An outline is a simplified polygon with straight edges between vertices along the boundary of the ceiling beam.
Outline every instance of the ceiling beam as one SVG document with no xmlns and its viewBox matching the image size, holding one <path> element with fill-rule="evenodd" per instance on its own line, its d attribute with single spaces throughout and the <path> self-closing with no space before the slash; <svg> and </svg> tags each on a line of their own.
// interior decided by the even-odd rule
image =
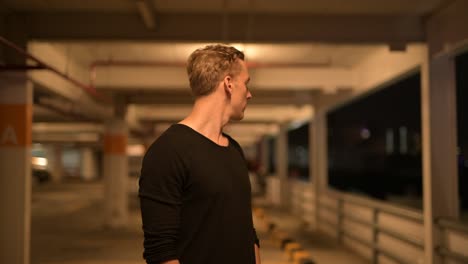
<svg viewBox="0 0 468 264">
<path fill-rule="evenodd" d="M 321 88 L 332 90 L 337 88 L 350 87 L 355 87 L 356 81 L 356 73 L 352 68 L 330 67 L 306 67 L 302 68 L 292 67 L 286 67 L 278 68 L 257 68 L 249 69 L 250 78 L 249 87 L 255 90 L 269 90 L 286 88 L 300 90 L 311 90 Z M 113 90 L 132 88 L 143 90 L 178 89 L 188 90 L 189 84 L 185 67 L 108 67 L 96 69 L 96 77 L 94 84 L 99 92 L 109 88 Z M 287 53 L 283 56 L 287 57 Z"/>
<path fill-rule="evenodd" d="M 159 104 L 170 105 L 193 105 L 194 99 L 188 89 L 162 90 L 136 91 L 129 88 L 129 89 L 120 90 L 112 93 L 121 95 L 125 97 L 128 104 L 149 105 Z M 270 90 L 254 90 L 251 91 L 253 96 L 249 101 L 249 105 L 300 105 L 311 104 L 317 95 L 321 93 L 320 89 L 314 90 L 290 90 L 286 89 Z"/>
<path fill-rule="evenodd" d="M 15 22 L 19 25 L 26 24 L 27 33 L 32 39 L 55 40 L 133 40 L 199 42 L 227 41 L 232 42 L 261 42 L 265 43 L 300 42 L 355 43 L 394 43 L 423 42 L 425 38 L 423 23 L 420 17 L 412 16 L 358 15 L 319 15 L 297 14 L 261 14 L 231 13 L 227 15 L 227 21 L 229 28 L 229 32 L 223 32 L 223 15 L 215 13 L 200 13 L 196 14 L 184 13 L 164 13 L 158 14 L 158 30 L 151 30 L 141 27 L 140 17 L 133 14 L 103 12 L 99 13 L 88 13 L 66 12 L 58 13 L 42 12 L 40 13 L 17 13 L 9 19 L 9 27 L 15 27 Z M 253 23 L 248 23 L 249 15 L 254 17 Z"/>
<path fill-rule="evenodd" d="M 50 143 L 54 142 L 56 143 L 60 142 L 65 143 L 94 143 L 100 142 L 101 138 L 99 133 L 94 133 L 89 133 L 32 133 L 32 141 L 38 143 L 44 143 L 48 142 Z"/>
</svg>

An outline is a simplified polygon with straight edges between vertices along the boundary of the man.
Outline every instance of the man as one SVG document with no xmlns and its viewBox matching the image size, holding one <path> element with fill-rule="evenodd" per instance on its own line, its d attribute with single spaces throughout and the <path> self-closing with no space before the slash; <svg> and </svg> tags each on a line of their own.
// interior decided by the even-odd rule
<svg viewBox="0 0 468 264">
<path fill-rule="evenodd" d="M 252 96 L 247 86 L 250 79 L 243 53 L 230 46 L 222 45 L 211 45 L 193 52 L 188 60 L 187 70 L 191 88 L 195 101 L 192 112 L 182 121 L 173 125 L 156 140 L 148 150 L 144 158 L 141 173 L 139 194 L 140 198 L 144 237 L 144 257 L 149 264 L 260 264 L 258 241 L 252 222 L 250 186 L 247 167 L 242 151 L 238 143 L 223 132 L 223 127 L 231 121 L 243 119 L 247 102 Z"/>
</svg>

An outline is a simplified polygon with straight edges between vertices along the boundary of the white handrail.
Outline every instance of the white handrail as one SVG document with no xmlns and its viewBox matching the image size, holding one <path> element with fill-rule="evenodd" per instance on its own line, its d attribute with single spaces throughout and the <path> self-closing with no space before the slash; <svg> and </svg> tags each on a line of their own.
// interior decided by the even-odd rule
<svg viewBox="0 0 468 264">
<path fill-rule="evenodd" d="M 453 231 L 462 233 L 467 236 L 468 236 L 468 226 L 461 223 L 453 220 L 451 219 L 440 218 L 435 220 L 435 222 L 440 229 L 447 229 Z M 444 257 L 456 260 L 461 261 L 464 263 L 468 263 L 468 257 L 455 252 L 444 246 L 440 246 L 437 248 L 437 252 Z"/>
<path fill-rule="evenodd" d="M 364 206 L 370 208 L 378 209 L 379 211 L 387 213 L 401 217 L 421 223 L 423 223 L 423 215 L 422 210 L 414 209 L 408 209 L 397 206 L 391 205 L 385 202 L 378 201 L 371 198 L 366 198 L 351 194 L 338 192 L 333 190 L 328 190 L 327 195 L 338 200 L 342 200 L 345 202 L 352 203 L 358 205 Z"/>
<path fill-rule="evenodd" d="M 385 213 L 409 220 L 419 224 L 423 224 L 423 216 L 422 211 L 414 209 L 407 209 L 387 204 L 387 203 L 351 194 L 343 193 L 332 190 L 328 190 L 325 196 L 337 200 L 337 207 L 320 203 L 319 207 L 326 210 L 335 212 L 338 218 L 338 223 L 328 223 L 337 227 L 339 241 L 344 236 L 359 242 L 365 242 L 364 244 L 373 250 L 373 255 L 372 257 L 373 263 L 377 263 L 379 254 L 384 255 L 402 264 L 409 264 L 410 262 L 399 257 L 394 253 L 382 248 L 378 244 L 378 234 L 383 233 L 403 242 L 410 244 L 424 250 L 424 241 L 422 241 L 386 228 L 379 225 L 378 221 L 378 214 Z M 372 228 L 373 236 L 373 241 L 365 241 L 345 231 L 342 225 L 344 219 L 363 224 L 368 225 Z M 373 218 L 372 220 L 365 220 L 351 216 L 343 211 L 343 204 L 352 204 L 364 207 L 372 210 Z M 328 222 L 328 220 L 319 217 L 320 221 L 324 222 Z"/>
</svg>

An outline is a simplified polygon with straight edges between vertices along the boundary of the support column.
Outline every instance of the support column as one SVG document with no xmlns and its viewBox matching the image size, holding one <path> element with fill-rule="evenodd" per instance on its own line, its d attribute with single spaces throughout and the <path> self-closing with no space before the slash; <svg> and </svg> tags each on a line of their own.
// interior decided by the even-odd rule
<svg viewBox="0 0 468 264">
<path fill-rule="evenodd" d="M 316 170 L 314 174 L 316 188 L 318 194 L 323 193 L 327 190 L 328 186 L 328 150 L 327 126 L 326 111 L 323 109 L 317 109 L 315 119 L 313 123 L 314 131 L 314 145 L 316 145 L 315 152 L 316 150 L 314 161 Z"/>
<path fill-rule="evenodd" d="M 446 218 L 457 219 L 459 214 L 458 197 L 458 187 L 456 137 L 456 102 L 455 97 L 456 91 L 454 59 L 447 55 L 440 55 L 425 62 L 422 67 L 421 74 L 421 91 L 423 155 L 423 195 L 425 251 L 425 264 L 437 264 L 443 262 L 434 250 L 441 243 L 441 238 L 434 221 L 439 218 Z"/>
<path fill-rule="evenodd" d="M 326 113 L 325 109 L 316 104 L 315 109 L 315 114 L 314 119 L 311 123 L 310 135 L 311 139 L 311 156 L 310 154 L 312 181 L 312 185 L 314 196 L 315 211 L 314 216 L 314 220 L 315 224 L 313 224 L 312 228 L 318 228 L 319 222 L 319 218 L 320 204 L 319 200 L 321 195 L 325 194 L 328 187 L 328 183 L 327 144 L 327 128 Z"/>
<path fill-rule="evenodd" d="M 263 175 L 265 177 L 269 170 L 269 154 L 270 152 L 268 142 L 268 136 L 263 136 L 261 140 L 261 164 L 260 173 L 264 174 Z"/>
<path fill-rule="evenodd" d="M 454 0 L 449 3 L 430 16 L 425 25 L 428 48 L 428 60 L 423 65 L 421 74 L 422 126 L 423 152 L 423 194 L 424 216 L 425 258 L 424 264 L 437 264 L 443 262 L 434 249 L 445 242 L 434 222 L 438 218 L 458 219 L 459 215 L 457 160 L 456 137 L 457 132 L 456 121 L 456 96 L 455 65 L 453 57 L 465 48 L 468 42 L 468 31 L 466 26 L 468 22 L 466 11 L 468 7 L 468 1 L 460 0 Z"/>
<path fill-rule="evenodd" d="M 281 124 L 280 129 L 277 140 L 276 155 L 277 159 L 277 174 L 279 178 L 279 184 L 280 206 L 286 208 L 289 206 L 289 195 L 288 172 L 288 144 L 287 140 L 288 124 Z"/>
<path fill-rule="evenodd" d="M 310 188 L 312 188 L 313 198 L 314 211 L 310 218 L 310 228 L 315 231 L 318 229 L 318 225 L 319 195 L 318 196 L 319 191 L 317 181 L 318 177 L 317 172 L 317 158 L 318 148 L 317 150 L 318 142 L 316 135 L 318 134 L 316 130 L 317 126 L 315 123 L 316 121 L 316 116 L 311 121 L 309 125 L 309 140 L 310 144 L 309 149 L 309 164 L 310 184 Z M 315 111 L 315 115 L 317 114 Z"/>
<path fill-rule="evenodd" d="M 51 180 L 52 182 L 57 183 L 61 182 L 63 178 L 63 174 L 64 172 L 63 168 L 62 151 L 62 146 L 58 145 L 52 145 L 47 148 L 48 155 L 48 166 L 50 170 Z"/>
<path fill-rule="evenodd" d="M 258 182 L 258 184 L 260 188 L 260 195 L 264 197 L 267 195 L 267 178 L 270 164 L 269 163 L 269 158 L 270 152 L 268 142 L 268 135 L 263 135 L 260 141 L 260 157 L 259 166 L 257 171 L 258 177 L 257 176 Z"/>
<path fill-rule="evenodd" d="M 83 180 L 87 181 L 91 181 L 96 179 L 98 175 L 97 163 L 96 156 L 92 148 L 86 147 L 88 148 L 83 148 L 81 151 L 81 176 Z"/>
<path fill-rule="evenodd" d="M 25 73 L 7 74 L 0 73 L 0 196 L 0 208 L 1 212 L 0 223 L 0 263 L 19 264 L 26 264 L 30 262 L 30 231 L 31 209 L 31 159 L 32 125 L 32 83 L 28 81 Z"/>
<path fill-rule="evenodd" d="M 104 136 L 104 157 L 103 172 L 105 187 L 105 219 L 106 225 L 115 228 L 126 225 L 128 216 L 128 192 L 127 188 L 128 172 L 128 163 L 126 154 L 127 140 L 127 127 L 124 120 L 115 119 L 108 123 L 106 128 L 106 132 Z"/>
</svg>

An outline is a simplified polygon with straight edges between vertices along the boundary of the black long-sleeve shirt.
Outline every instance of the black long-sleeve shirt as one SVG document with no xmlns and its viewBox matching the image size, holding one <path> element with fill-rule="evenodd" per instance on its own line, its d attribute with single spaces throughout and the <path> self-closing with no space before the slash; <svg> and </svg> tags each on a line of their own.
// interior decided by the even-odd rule
<svg viewBox="0 0 468 264">
<path fill-rule="evenodd" d="M 141 173 L 139 192 L 144 234 L 144 257 L 149 264 L 156 264 L 176 258 L 183 264 L 255 264 L 254 242 L 257 238 L 253 228 L 251 210 L 251 192 L 247 169 L 241 148 L 236 141 L 229 137 L 229 145 L 225 147 L 218 145 L 189 127 L 181 124 L 175 124 L 159 137 L 148 150 L 144 158 Z"/>
</svg>

